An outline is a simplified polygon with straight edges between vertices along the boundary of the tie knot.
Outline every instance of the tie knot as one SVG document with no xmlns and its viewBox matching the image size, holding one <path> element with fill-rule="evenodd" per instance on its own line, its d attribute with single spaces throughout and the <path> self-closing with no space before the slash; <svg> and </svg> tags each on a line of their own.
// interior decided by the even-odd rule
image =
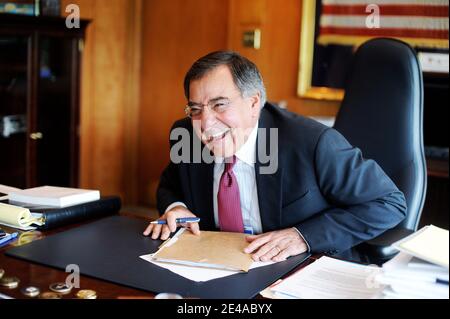
<svg viewBox="0 0 450 319">
<path fill-rule="evenodd" d="M 230 158 L 226 158 L 225 161 L 225 167 L 224 171 L 227 172 L 228 172 L 232 169 L 236 162 L 236 156 L 234 155 Z"/>
</svg>

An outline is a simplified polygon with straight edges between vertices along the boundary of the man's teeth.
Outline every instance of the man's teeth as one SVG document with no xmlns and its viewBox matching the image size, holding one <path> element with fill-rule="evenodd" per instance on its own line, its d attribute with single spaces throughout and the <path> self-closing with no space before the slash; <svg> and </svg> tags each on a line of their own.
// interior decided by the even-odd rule
<svg viewBox="0 0 450 319">
<path fill-rule="evenodd" d="M 212 138 L 213 138 L 213 139 L 221 136 L 225 134 L 230 130 L 228 128 L 227 130 L 217 133 L 209 137 Z"/>
<path fill-rule="evenodd" d="M 208 134 L 206 139 L 207 139 L 208 142 L 210 142 L 214 140 L 214 139 L 218 139 L 223 137 L 227 133 L 231 130 L 229 128 L 225 130 L 214 134 Z"/>
</svg>

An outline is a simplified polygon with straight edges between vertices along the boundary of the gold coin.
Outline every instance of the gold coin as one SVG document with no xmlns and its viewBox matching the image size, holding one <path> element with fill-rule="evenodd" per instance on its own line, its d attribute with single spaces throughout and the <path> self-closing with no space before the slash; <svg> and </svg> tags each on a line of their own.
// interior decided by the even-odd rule
<svg viewBox="0 0 450 319">
<path fill-rule="evenodd" d="M 56 292 L 62 294 L 67 294 L 71 292 L 72 288 L 72 286 L 71 285 L 67 285 L 66 283 L 59 282 L 50 285 L 49 288 L 51 291 Z"/>
<path fill-rule="evenodd" d="M 17 277 L 2 277 L 0 280 L 0 286 L 12 289 L 17 288 L 20 281 Z"/>
<path fill-rule="evenodd" d="M 39 295 L 40 291 L 40 289 L 36 287 L 32 286 L 28 286 L 30 287 L 25 287 L 21 289 L 21 292 L 25 295 L 29 297 L 35 297 Z"/>
<path fill-rule="evenodd" d="M 20 281 L 18 278 L 14 277 L 4 277 L 0 279 L 0 287 L 3 287 L 11 289 L 17 288 Z"/>
<path fill-rule="evenodd" d="M 96 299 L 97 297 L 96 291 L 87 289 L 85 289 L 77 292 L 76 297 L 82 299 Z"/>
<path fill-rule="evenodd" d="M 47 292 L 43 292 L 40 296 L 41 299 L 60 299 L 62 298 L 61 294 L 55 292 L 45 291 Z"/>
<path fill-rule="evenodd" d="M 0 280 L 2 278 L 5 272 L 3 268 L 2 270 L 0 267 Z"/>
</svg>

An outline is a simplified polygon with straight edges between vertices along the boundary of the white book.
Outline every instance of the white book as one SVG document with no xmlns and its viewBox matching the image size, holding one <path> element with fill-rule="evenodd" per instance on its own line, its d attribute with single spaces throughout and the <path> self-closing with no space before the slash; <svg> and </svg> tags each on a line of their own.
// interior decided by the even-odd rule
<svg viewBox="0 0 450 319">
<path fill-rule="evenodd" d="M 84 203 L 94 201 L 100 199 L 100 192 L 97 190 L 92 190 L 60 187 L 48 186 L 41 186 L 39 187 L 31 188 L 23 190 L 11 191 L 8 195 L 10 202 L 16 202 L 52 207 L 65 207 Z"/>
</svg>

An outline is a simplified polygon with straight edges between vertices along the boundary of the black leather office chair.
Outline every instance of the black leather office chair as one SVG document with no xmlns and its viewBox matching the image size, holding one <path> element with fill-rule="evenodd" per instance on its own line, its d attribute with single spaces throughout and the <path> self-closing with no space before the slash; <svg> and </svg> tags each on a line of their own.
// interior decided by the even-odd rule
<svg viewBox="0 0 450 319">
<path fill-rule="evenodd" d="M 352 70 L 346 86 L 344 99 L 337 115 L 334 127 L 346 137 L 350 143 L 362 150 L 364 157 L 374 159 L 385 171 L 405 195 L 408 207 L 406 217 L 399 225 L 376 238 L 358 246 L 357 250 L 369 257 L 370 262 L 380 263 L 393 257 L 397 251 L 389 247 L 390 244 L 416 230 L 418 226 L 425 198 L 427 176 L 423 140 L 423 86 L 422 73 L 415 53 L 411 47 L 405 43 L 394 39 L 377 38 L 368 41 L 359 47 L 355 55 Z"/>
</svg>

